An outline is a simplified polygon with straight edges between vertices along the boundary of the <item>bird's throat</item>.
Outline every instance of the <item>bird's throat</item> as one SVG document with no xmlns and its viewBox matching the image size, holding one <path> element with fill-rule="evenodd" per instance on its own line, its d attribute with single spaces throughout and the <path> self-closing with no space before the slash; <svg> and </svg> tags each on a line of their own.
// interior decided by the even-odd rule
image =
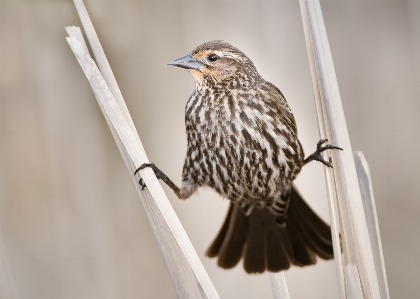
<svg viewBox="0 0 420 299">
<path fill-rule="evenodd" d="M 204 76 L 199 70 L 191 69 L 189 71 L 194 78 L 198 86 L 201 87 L 205 86 L 206 84 Z"/>
</svg>

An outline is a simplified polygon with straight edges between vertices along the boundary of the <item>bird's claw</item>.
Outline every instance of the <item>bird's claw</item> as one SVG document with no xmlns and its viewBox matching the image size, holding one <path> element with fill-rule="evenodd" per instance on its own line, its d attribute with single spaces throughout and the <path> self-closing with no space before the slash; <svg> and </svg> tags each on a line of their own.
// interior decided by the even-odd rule
<svg viewBox="0 0 420 299">
<path fill-rule="evenodd" d="M 143 191 L 147 186 L 142 178 L 140 178 L 139 183 L 139 184 L 142 188 Z"/>
<path fill-rule="evenodd" d="M 317 144 L 317 148 L 316 153 L 320 153 L 328 149 L 336 149 L 343 150 L 342 148 L 329 144 L 324 145 L 326 146 L 321 146 L 329 140 L 327 139 L 322 139 L 324 140 L 320 140 Z"/>
<path fill-rule="evenodd" d="M 153 170 L 157 169 L 157 168 L 154 163 L 145 163 L 135 170 L 134 175 L 135 175 L 141 170 L 147 167 L 151 167 Z M 147 186 L 142 178 L 140 178 L 139 183 L 142 188 L 143 191 Z M 155 172 L 156 174 L 156 171 Z"/>
<path fill-rule="evenodd" d="M 321 146 L 329 140 L 327 139 L 322 139 L 324 140 L 320 140 L 317 144 L 317 150 L 306 159 L 305 160 L 304 162 L 305 164 L 313 160 L 319 161 L 328 167 L 333 168 L 333 167 L 332 163 L 327 161 L 323 158 L 321 153 L 326 150 L 330 149 L 334 149 L 343 150 L 342 148 L 329 144 L 324 145 L 326 146 Z"/>
<path fill-rule="evenodd" d="M 327 161 L 322 157 L 321 153 L 314 153 L 312 157 L 312 160 L 314 160 L 318 161 L 322 163 L 328 167 L 333 168 L 332 163 L 328 161 Z"/>
<path fill-rule="evenodd" d="M 152 168 L 154 171 L 156 167 L 157 170 L 157 168 L 154 163 L 144 163 L 139 167 L 138 167 L 134 173 L 135 176 L 140 170 L 141 170 L 148 167 Z"/>
</svg>

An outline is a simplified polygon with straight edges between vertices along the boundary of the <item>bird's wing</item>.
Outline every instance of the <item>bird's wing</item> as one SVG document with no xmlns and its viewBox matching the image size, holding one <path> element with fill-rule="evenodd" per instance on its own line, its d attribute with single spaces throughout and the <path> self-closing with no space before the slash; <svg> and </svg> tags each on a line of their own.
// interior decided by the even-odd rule
<svg viewBox="0 0 420 299">
<path fill-rule="evenodd" d="M 293 133 L 297 136 L 297 128 L 295 120 L 292 112 L 284 96 L 281 92 L 276 86 L 269 82 L 265 82 L 260 85 L 260 89 L 269 94 L 266 98 L 269 106 L 273 107 L 281 118 L 283 123 L 287 125 Z"/>
</svg>

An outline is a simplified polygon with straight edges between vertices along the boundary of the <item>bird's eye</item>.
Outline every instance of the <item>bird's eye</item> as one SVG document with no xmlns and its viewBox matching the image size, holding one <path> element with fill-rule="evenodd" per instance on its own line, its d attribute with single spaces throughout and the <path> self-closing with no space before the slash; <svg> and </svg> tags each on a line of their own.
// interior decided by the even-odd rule
<svg viewBox="0 0 420 299">
<path fill-rule="evenodd" d="M 212 62 L 216 61 L 219 57 L 215 54 L 211 54 L 208 56 L 208 60 Z"/>
</svg>

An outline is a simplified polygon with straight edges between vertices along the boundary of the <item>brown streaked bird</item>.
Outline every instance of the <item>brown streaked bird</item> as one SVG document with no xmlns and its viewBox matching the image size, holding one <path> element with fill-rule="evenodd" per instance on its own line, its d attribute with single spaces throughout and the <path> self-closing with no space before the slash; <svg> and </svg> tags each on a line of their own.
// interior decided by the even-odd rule
<svg viewBox="0 0 420 299">
<path fill-rule="evenodd" d="M 293 181 L 305 164 L 313 160 L 319 161 L 332 168 L 332 164 L 324 160 L 321 154 L 325 149 L 342 149 L 328 144 L 322 146 L 327 140 L 321 140 L 317 145 L 317 150 L 305 160 L 302 147 L 297 136 L 297 130 L 294 117 L 285 98 L 278 88 L 261 77 L 250 59 L 238 49 L 223 41 L 212 41 L 199 46 L 186 55 L 167 64 L 187 69 L 195 79 L 196 86 L 186 105 L 185 118 L 188 143 L 187 152 L 182 177 L 182 187 L 178 188 L 167 176 L 152 163 L 143 164 L 136 172 L 146 167 L 152 167 L 157 177 L 169 185 L 180 199 L 188 199 L 199 187 L 206 186 L 212 188 L 223 197 L 232 201 L 224 225 L 206 253 L 210 257 L 218 257 L 218 265 L 226 269 L 234 267 L 242 258 L 245 271 L 249 273 L 261 273 L 266 270 L 275 272 L 287 269 L 292 265 L 303 266 L 315 264 L 317 256 L 323 259 L 333 259 L 333 252 L 330 227 L 313 212 L 293 185 Z M 140 181 L 144 189 L 144 183 Z"/>
</svg>

